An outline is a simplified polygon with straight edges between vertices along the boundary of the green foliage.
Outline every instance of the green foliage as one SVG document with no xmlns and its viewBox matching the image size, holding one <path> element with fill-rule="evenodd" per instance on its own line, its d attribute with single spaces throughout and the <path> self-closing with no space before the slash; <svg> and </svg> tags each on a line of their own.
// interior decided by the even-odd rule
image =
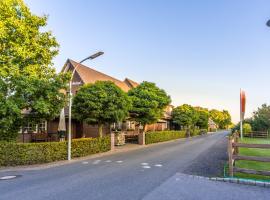
<svg viewBox="0 0 270 200">
<path fill-rule="evenodd" d="M 128 116 L 128 111 L 131 107 L 131 103 L 126 93 L 124 92 L 112 82 L 108 81 L 98 81 L 94 84 L 89 84 L 81 87 L 73 101 L 73 107 L 74 115 L 78 120 L 83 121 L 89 124 L 99 124 L 99 133 L 102 137 L 102 125 L 106 123 L 112 123 L 121 121 Z"/>
<path fill-rule="evenodd" d="M 229 124 L 230 126 L 232 122 L 231 121 L 231 117 L 228 111 L 227 110 L 219 111 L 220 110 L 212 109 L 214 110 L 210 110 L 210 118 L 217 124 L 220 129 L 225 129 L 229 127 Z"/>
<path fill-rule="evenodd" d="M 207 109 L 199 107 L 195 107 L 195 111 L 197 112 L 198 118 L 195 125 L 201 128 L 202 129 L 208 129 L 208 127 L 209 113 Z"/>
<path fill-rule="evenodd" d="M 50 32 L 40 31 L 46 24 L 47 20 L 46 16 L 40 17 L 31 13 L 22 0 L 2 0 L 0 3 L 0 90 L 0 123 L 1 127 L 0 132 L 0 140 L 15 140 L 20 126 L 22 123 L 23 117 L 21 111 L 23 110 L 35 115 L 36 119 L 51 119 L 58 115 L 65 102 L 65 96 L 58 91 L 65 88 L 68 76 L 63 74 L 57 75 L 54 68 L 51 67 L 53 58 L 58 54 L 58 44 Z"/>
<path fill-rule="evenodd" d="M 145 127 L 146 124 L 150 124 L 154 123 L 163 116 L 164 112 L 164 110 L 171 102 L 170 96 L 168 96 L 164 90 L 159 88 L 153 83 L 147 82 L 145 81 L 138 86 L 138 87 L 131 89 L 128 93 L 128 94 L 132 101 L 132 108 L 130 109 L 131 117 L 136 121 L 140 123 Z"/>
<path fill-rule="evenodd" d="M 252 132 L 252 128 L 250 124 L 246 123 L 244 123 L 243 126 L 243 132 L 244 134 L 251 133 Z"/>
<path fill-rule="evenodd" d="M 4 142 L 0 142 L 0 166 L 8 166 L 23 165 L 38 164 L 56 161 L 63 160 L 67 160 L 67 142 L 55 142 L 33 143 L 24 143 Z M 72 140 L 72 158 L 85 156 L 97 153 L 105 152 L 110 150 L 110 137 L 104 137 L 102 138 L 90 138 L 76 139 Z"/>
<path fill-rule="evenodd" d="M 147 132 L 145 136 L 145 143 L 148 144 L 162 142 L 166 141 L 173 140 L 181 138 L 185 138 L 186 136 L 186 131 L 157 131 L 153 132 Z"/>
<path fill-rule="evenodd" d="M 252 123 L 252 128 L 257 131 L 265 131 L 270 130 L 270 106 L 266 104 L 264 104 L 256 110 L 253 114 Z"/>
<path fill-rule="evenodd" d="M 187 104 L 183 104 L 183 105 L 177 107 L 173 109 L 172 114 L 172 118 L 174 123 L 180 126 L 185 126 L 190 127 L 195 125 L 199 117 L 199 115 L 196 111 L 192 106 Z"/>
</svg>

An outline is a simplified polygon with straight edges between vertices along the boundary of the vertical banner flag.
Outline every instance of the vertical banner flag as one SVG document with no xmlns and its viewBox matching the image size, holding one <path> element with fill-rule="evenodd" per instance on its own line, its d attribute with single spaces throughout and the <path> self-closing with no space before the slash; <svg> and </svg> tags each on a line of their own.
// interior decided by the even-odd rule
<svg viewBox="0 0 270 200">
<path fill-rule="evenodd" d="M 240 118 L 242 122 L 244 119 L 245 112 L 246 102 L 246 97 L 245 92 L 241 90 L 240 93 Z"/>
</svg>

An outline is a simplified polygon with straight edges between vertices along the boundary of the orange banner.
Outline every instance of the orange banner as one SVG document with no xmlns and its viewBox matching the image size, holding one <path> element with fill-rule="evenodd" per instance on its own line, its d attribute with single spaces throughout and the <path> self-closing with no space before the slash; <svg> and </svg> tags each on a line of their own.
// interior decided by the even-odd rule
<svg viewBox="0 0 270 200">
<path fill-rule="evenodd" d="M 246 97 L 245 92 L 241 90 L 240 95 L 240 110 L 241 118 L 244 119 L 245 112 L 246 106 Z"/>
</svg>

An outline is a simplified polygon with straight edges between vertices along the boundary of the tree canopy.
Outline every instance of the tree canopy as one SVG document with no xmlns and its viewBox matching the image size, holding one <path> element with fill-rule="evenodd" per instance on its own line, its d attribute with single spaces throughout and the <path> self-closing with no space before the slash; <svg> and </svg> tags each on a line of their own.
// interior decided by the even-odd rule
<svg viewBox="0 0 270 200">
<path fill-rule="evenodd" d="M 215 109 L 210 110 L 210 116 L 213 121 L 217 124 L 219 128 L 223 129 L 228 128 L 229 124 L 230 126 L 232 122 L 231 121 L 231 116 L 227 110 L 220 111 Z"/>
<path fill-rule="evenodd" d="M 128 94 L 131 99 L 132 103 L 132 107 L 130 110 L 131 115 L 134 120 L 142 124 L 145 129 L 145 124 L 149 124 L 157 122 L 162 117 L 164 113 L 164 109 L 171 103 L 171 98 L 166 93 L 163 89 L 158 88 L 154 83 L 144 81 L 140 85 L 135 88 L 131 89 L 128 93 Z"/>
<path fill-rule="evenodd" d="M 174 123 L 180 126 L 185 126 L 189 128 L 195 125 L 199 117 L 199 115 L 196 111 L 192 106 L 187 104 L 183 104 L 183 105 L 177 107 L 173 109 L 172 114 L 172 118 Z"/>
<path fill-rule="evenodd" d="M 208 129 L 208 127 L 209 113 L 208 109 L 199 107 L 195 107 L 195 111 L 197 112 L 198 116 L 198 118 L 195 125 L 201 128 L 202 129 Z"/>
<path fill-rule="evenodd" d="M 0 4 L 0 85 L 1 89 L 0 94 L 1 103 L 0 104 L 0 122 L 1 126 L 0 133 L 0 140 L 15 140 L 23 118 L 22 111 L 27 110 L 30 115 L 26 116 L 36 115 L 35 119 L 49 119 L 53 118 L 59 114 L 61 109 L 65 103 L 65 95 L 59 92 L 61 89 L 65 89 L 68 75 L 56 74 L 55 70 L 52 66 L 52 59 L 58 54 L 58 44 L 56 40 L 52 35 L 50 31 L 41 31 L 42 28 L 46 26 L 47 20 L 47 16 L 40 17 L 31 13 L 29 9 L 22 0 L 1 0 Z"/>
<path fill-rule="evenodd" d="M 126 93 L 124 92 L 112 82 L 108 81 L 98 81 L 94 84 L 89 84 L 81 87 L 78 92 L 74 98 L 73 103 L 73 109 L 74 115 L 78 120 L 83 121 L 89 124 L 98 124 L 100 137 L 102 137 L 102 130 L 103 124 L 110 123 L 119 122 L 123 120 L 124 118 L 128 116 L 128 112 L 131 106 L 131 102 L 128 97 Z"/>
</svg>

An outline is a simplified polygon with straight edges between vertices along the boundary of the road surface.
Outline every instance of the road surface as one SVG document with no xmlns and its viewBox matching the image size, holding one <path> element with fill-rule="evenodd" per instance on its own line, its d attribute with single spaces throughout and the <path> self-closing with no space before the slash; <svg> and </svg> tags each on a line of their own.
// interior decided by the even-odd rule
<svg viewBox="0 0 270 200">
<path fill-rule="evenodd" d="M 62 166 L 45 169 L 29 171 L 7 172 L 0 172 L 0 176 L 11 175 L 21 175 L 21 177 L 9 180 L 4 180 L 0 181 L 0 200 L 13 200 L 22 199 L 26 200 L 30 199 L 39 200 L 43 199 L 50 200 L 54 199 L 60 200 L 79 199 L 104 200 L 108 199 L 112 200 L 147 199 L 155 199 L 159 193 L 172 183 L 173 178 L 179 174 L 192 174 L 208 176 L 219 176 L 222 172 L 222 166 L 226 158 L 226 138 L 227 132 L 221 132 L 189 139 L 179 140 L 138 149 L 136 150 L 91 159 Z M 197 195 L 198 184 L 204 187 L 208 185 L 194 180 L 194 184 L 180 184 L 174 184 L 177 190 L 177 186 L 182 189 L 178 191 L 191 191 L 191 197 L 182 198 L 178 192 L 173 198 L 180 199 L 191 199 Z M 249 186 L 248 191 L 260 192 L 269 191 L 268 189 Z M 211 194 L 218 199 L 227 199 L 222 197 L 222 194 L 217 190 L 216 194 Z M 208 182 L 215 185 L 223 184 L 227 185 L 229 183 Z M 233 187 L 238 188 L 243 186 L 233 184 Z M 204 198 L 209 194 L 205 190 Z M 210 187 L 212 191 L 214 187 Z"/>
</svg>

